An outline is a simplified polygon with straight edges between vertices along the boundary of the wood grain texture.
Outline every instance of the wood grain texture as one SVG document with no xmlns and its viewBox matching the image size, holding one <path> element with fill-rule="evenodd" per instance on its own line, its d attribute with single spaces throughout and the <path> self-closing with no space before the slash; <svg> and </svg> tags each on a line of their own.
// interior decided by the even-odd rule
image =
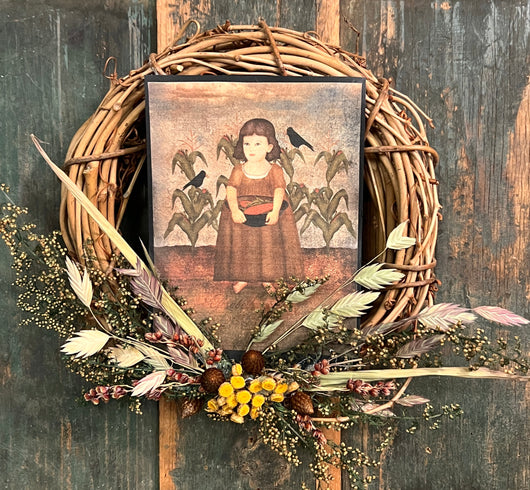
<svg viewBox="0 0 530 490">
<path fill-rule="evenodd" d="M 138 64 L 150 52 L 154 7 L 151 1 L 107 1 L 79 2 L 64 0 L 25 2 L 6 0 L 0 3 L 0 44 L 2 65 L 0 73 L 0 180 L 11 186 L 13 199 L 30 209 L 30 220 L 38 223 L 38 233 L 47 233 L 58 228 L 59 184 L 32 146 L 29 136 L 32 132 L 46 142 L 45 148 L 56 162 L 61 163 L 70 139 L 79 126 L 92 114 L 106 92 L 109 82 L 102 74 L 105 61 L 111 55 L 118 57 L 118 72 L 123 75 Z M 11 285 L 14 278 L 10 269 L 10 257 L 3 243 L 0 247 L 0 282 L 2 322 L 2 348 L 0 352 L 0 465 L 1 487 L 8 490 L 59 489 L 150 489 L 156 487 L 158 481 L 156 404 L 145 404 L 143 417 L 133 414 L 124 402 L 94 407 L 78 402 L 88 385 L 65 369 L 59 350 L 62 341 L 53 333 L 31 326 L 20 329 L 17 325 L 24 315 L 16 309 L 17 292 Z"/>
<path fill-rule="evenodd" d="M 340 15 L 340 0 L 316 0 L 316 30 L 322 41 L 339 46 L 340 40 L 340 27 L 342 21 Z"/>
</svg>

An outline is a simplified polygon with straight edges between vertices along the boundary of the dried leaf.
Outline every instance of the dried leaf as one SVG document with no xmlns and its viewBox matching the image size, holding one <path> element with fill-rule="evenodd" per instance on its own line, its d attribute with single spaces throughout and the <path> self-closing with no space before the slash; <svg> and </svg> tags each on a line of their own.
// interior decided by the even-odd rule
<svg viewBox="0 0 530 490">
<path fill-rule="evenodd" d="M 321 309 L 317 309 L 312 312 L 305 318 L 303 322 L 303 326 L 311 330 L 317 330 L 324 327 L 331 328 L 335 327 L 337 325 L 340 318 L 336 315 Z"/>
<path fill-rule="evenodd" d="M 396 416 L 391 410 L 387 409 L 377 410 L 380 405 L 371 403 L 367 403 L 362 406 L 361 410 L 364 412 L 370 412 L 374 410 L 376 410 L 373 414 L 373 415 L 385 418 L 395 417 Z"/>
<path fill-rule="evenodd" d="M 139 343 L 135 343 L 136 348 L 146 356 L 144 360 L 156 370 L 166 370 L 170 368 L 170 365 L 162 354 L 156 350 L 144 344 Z"/>
<path fill-rule="evenodd" d="M 74 197 L 79 205 L 80 204 L 130 263 L 139 263 L 141 267 L 147 269 L 131 246 L 124 239 L 76 184 L 70 179 L 68 175 L 57 166 L 49 157 L 43 149 L 35 135 L 31 134 L 31 138 L 37 149 L 43 157 L 48 165 Z M 205 343 L 202 347 L 203 353 L 211 350 L 213 346 L 200 329 L 173 299 L 166 291 L 162 289 L 162 298 L 161 302 L 166 313 L 180 325 L 180 327 L 190 335 L 202 340 Z"/>
<path fill-rule="evenodd" d="M 80 273 L 77 267 L 70 257 L 66 256 L 66 262 L 67 272 L 70 284 L 79 300 L 89 309 L 90 307 L 93 295 L 93 290 L 89 275 L 85 267 L 82 279 Z"/>
<path fill-rule="evenodd" d="M 375 290 L 381 289 L 402 279 L 405 275 L 394 269 L 380 269 L 384 264 L 373 264 L 362 268 L 355 276 L 354 280 L 356 283 L 368 289 Z"/>
<path fill-rule="evenodd" d="M 109 358 L 114 360 L 119 367 L 126 368 L 133 366 L 140 362 L 145 358 L 144 354 L 135 348 L 127 345 L 125 346 L 110 347 L 108 350 L 108 354 Z"/>
<path fill-rule="evenodd" d="M 416 243 L 416 239 L 414 238 L 403 236 L 406 226 L 407 228 L 408 220 L 399 225 L 392 231 L 388 237 L 386 245 L 387 249 L 399 250 L 408 248 Z"/>
<path fill-rule="evenodd" d="M 476 316 L 471 313 L 468 309 L 452 303 L 441 303 L 426 308 L 419 313 L 418 319 L 425 327 L 446 332 L 457 323 L 460 322 L 465 324 L 470 323 L 476 320 Z"/>
<path fill-rule="evenodd" d="M 444 338 L 444 335 L 435 335 L 435 336 L 417 339 L 414 340 L 408 343 L 403 346 L 396 352 L 395 356 L 401 358 L 411 358 L 419 356 L 432 350 L 439 345 L 440 341 Z"/>
<path fill-rule="evenodd" d="M 473 311 L 482 317 L 490 321 L 498 323 L 503 325 L 510 326 L 518 326 L 525 325 L 530 323 L 530 321 L 525 318 L 505 309 L 499 307 L 489 306 L 482 306 L 473 309 Z"/>
<path fill-rule="evenodd" d="M 161 315 L 154 315 L 153 320 L 153 332 L 161 332 L 165 336 L 171 338 L 177 333 L 181 333 L 180 328 L 176 327 L 173 322 L 166 317 Z"/>
<path fill-rule="evenodd" d="M 168 346 L 168 352 L 172 359 L 178 364 L 185 367 L 189 367 L 193 368 L 197 366 L 197 362 L 193 354 L 184 351 L 178 347 Z"/>
<path fill-rule="evenodd" d="M 311 295 L 315 293 L 320 286 L 318 283 L 311 286 L 304 287 L 302 291 L 296 290 L 291 293 L 287 296 L 286 301 L 293 303 L 299 303 L 304 301 L 308 299 Z"/>
<path fill-rule="evenodd" d="M 349 318 L 361 316 L 363 312 L 370 308 L 371 304 L 376 300 L 380 293 L 376 292 L 354 292 L 338 300 L 330 309 L 332 313 L 342 317 Z"/>
<path fill-rule="evenodd" d="M 281 319 L 266 325 L 262 326 L 260 330 L 256 336 L 252 338 L 252 343 L 262 342 L 266 340 L 269 336 L 273 334 L 278 327 L 285 321 Z"/>
<path fill-rule="evenodd" d="M 109 335 L 98 330 L 81 330 L 68 339 L 61 349 L 62 352 L 68 355 L 74 355 L 78 358 L 80 357 L 85 358 L 95 354 L 101 350 L 106 344 L 110 337 Z"/>
<path fill-rule="evenodd" d="M 412 378 L 430 376 L 443 376 L 478 379 L 496 379 L 529 380 L 530 376 L 515 375 L 506 373 L 502 371 L 497 371 L 486 368 L 479 368 L 473 371 L 468 367 L 438 367 L 436 368 L 385 369 L 375 370 L 362 370 L 338 371 L 320 375 L 318 379 L 319 386 L 305 389 L 308 391 L 349 391 L 346 387 L 347 382 L 351 379 L 356 380 L 361 380 L 369 382 L 389 379 Z"/>
<path fill-rule="evenodd" d="M 412 406 L 424 404 L 429 402 L 431 400 L 415 395 L 409 395 L 395 400 L 395 403 L 403 406 L 410 407 Z"/>
<path fill-rule="evenodd" d="M 152 392 L 158 388 L 165 380 L 166 376 L 166 371 L 156 371 L 149 374 L 140 380 L 131 393 L 131 396 L 142 396 Z"/>
</svg>

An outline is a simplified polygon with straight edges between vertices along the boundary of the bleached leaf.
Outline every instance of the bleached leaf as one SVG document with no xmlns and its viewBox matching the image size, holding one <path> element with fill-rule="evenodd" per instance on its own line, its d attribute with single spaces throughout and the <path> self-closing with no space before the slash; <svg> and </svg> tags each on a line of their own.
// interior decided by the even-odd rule
<svg viewBox="0 0 530 490">
<path fill-rule="evenodd" d="M 166 359 L 161 353 L 154 349 L 146 345 L 140 343 L 136 343 L 136 348 L 145 355 L 144 361 L 150 365 L 157 370 L 166 370 L 170 368 L 170 366 Z"/>
<path fill-rule="evenodd" d="M 68 355 L 74 355 L 78 358 L 80 357 L 85 358 L 95 354 L 101 350 L 106 344 L 110 337 L 109 335 L 98 330 L 81 330 L 68 339 L 65 344 L 62 345 L 61 350 L 64 353 Z"/>
<path fill-rule="evenodd" d="M 77 267 L 70 257 L 66 256 L 66 262 L 67 272 L 70 284 L 75 293 L 78 298 L 86 307 L 90 308 L 93 295 L 93 288 L 87 270 L 85 269 L 82 277 Z"/>
<path fill-rule="evenodd" d="M 339 318 L 338 316 L 327 311 L 321 309 L 317 309 L 312 312 L 305 318 L 303 322 L 303 326 L 311 330 L 317 330 L 325 327 L 332 328 L 338 324 Z"/>
<path fill-rule="evenodd" d="M 403 406 L 410 407 L 412 406 L 424 404 L 429 402 L 431 400 L 415 395 L 409 395 L 395 400 L 395 403 Z"/>
<path fill-rule="evenodd" d="M 269 336 L 273 334 L 276 329 L 285 321 L 281 319 L 266 325 L 262 326 L 260 330 L 256 336 L 252 339 L 252 343 L 265 341 Z"/>
<path fill-rule="evenodd" d="M 108 354 L 109 358 L 114 360 L 119 367 L 126 368 L 133 366 L 140 362 L 145 358 L 144 354 L 135 348 L 131 346 L 119 346 L 115 347 L 110 347 L 108 350 Z"/>
<path fill-rule="evenodd" d="M 342 317 L 349 318 L 361 316 L 363 312 L 370 308 L 371 304 L 376 300 L 380 293 L 378 292 L 355 292 L 347 295 L 336 302 L 330 309 L 332 313 Z"/>
<path fill-rule="evenodd" d="M 373 264 L 362 268 L 355 276 L 354 280 L 356 283 L 368 289 L 375 290 L 381 289 L 402 279 L 405 275 L 394 269 L 381 269 L 384 264 Z"/>
<path fill-rule="evenodd" d="M 154 391 L 165 381 L 166 375 L 166 371 L 156 371 L 151 373 L 140 380 L 131 393 L 131 396 L 142 396 Z"/>
<path fill-rule="evenodd" d="M 396 357 L 403 358 L 412 358 L 421 355 L 430 351 L 439 345 L 440 341 L 444 338 L 444 335 L 435 335 L 435 336 L 417 339 L 411 341 L 400 348 L 398 350 L 395 355 Z"/>
<path fill-rule="evenodd" d="M 529 324 L 530 322 L 529 320 L 510 311 L 499 307 L 489 306 L 482 306 L 473 309 L 473 311 L 482 317 L 490 321 L 498 323 L 503 325 L 510 326 L 519 326 Z"/>
<path fill-rule="evenodd" d="M 293 303 L 299 303 L 304 301 L 308 299 L 311 295 L 315 293 L 320 286 L 321 285 L 318 283 L 311 286 L 308 286 L 303 289 L 303 291 L 296 290 L 291 293 L 287 296 L 286 301 Z"/>
<path fill-rule="evenodd" d="M 416 239 L 411 237 L 403 236 L 403 234 L 407 226 L 408 222 L 407 220 L 399 225 L 392 231 L 388 237 L 386 245 L 387 249 L 399 250 L 408 248 L 416 243 Z"/>
<path fill-rule="evenodd" d="M 464 324 L 471 323 L 476 320 L 476 316 L 467 309 L 452 303 L 441 303 L 426 308 L 419 313 L 418 320 L 427 328 L 446 332 L 457 323 L 460 322 Z"/>
</svg>

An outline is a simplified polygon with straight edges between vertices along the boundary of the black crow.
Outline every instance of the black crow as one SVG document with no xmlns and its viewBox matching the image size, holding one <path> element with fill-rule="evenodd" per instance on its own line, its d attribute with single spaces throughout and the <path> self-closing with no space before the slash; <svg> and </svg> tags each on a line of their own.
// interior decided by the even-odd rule
<svg viewBox="0 0 530 490">
<path fill-rule="evenodd" d="M 189 186 L 193 186 L 197 188 L 198 188 L 202 185 L 204 180 L 206 176 L 206 171 L 202 170 L 190 181 L 184 185 L 183 190 L 187 188 Z"/>
<path fill-rule="evenodd" d="M 303 145 L 306 145 L 311 151 L 315 151 L 314 150 L 313 146 L 309 143 L 301 136 L 291 127 L 288 127 L 287 132 L 287 134 L 291 143 L 294 147 L 298 148 Z"/>
</svg>

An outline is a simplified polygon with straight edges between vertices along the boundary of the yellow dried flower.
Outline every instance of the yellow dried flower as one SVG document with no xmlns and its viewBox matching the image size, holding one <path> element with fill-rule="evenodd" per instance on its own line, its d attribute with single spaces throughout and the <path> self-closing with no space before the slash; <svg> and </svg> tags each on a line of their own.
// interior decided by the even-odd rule
<svg viewBox="0 0 530 490">
<path fill-rule="evenodd" d="M 250 408 L 248 404 L 240 404 L 237 410 L 237 414 L 242 417 L 244 417 L 249 414 L 250 410 Z"/>
<path fill-rule="evenodd" d="M 261 407 L 264 403 L 265 402 L 265 398 L 263 395 L 257 394 L 252 398 L 252 402 L 251 402 L 253 407 L 257 408 Z"/>
<path fill-rule="evenodd" d="M 291 393 L 299 389 L 300 387 L 300 385 L 295 381 L 294 381 L 289 384 L 287 392 L 290 393 Z"/>
<path fill-rule="evenodd" d="M 240 389 L 244 387 L 245 385 L 245 381 L 243 377 L 241 376 L 233 376 L 230 378 L 230 382 L 234 389 Z"/>
<path fill-rule="evenodd" d="M 219 395 L 223 397 L 227 397 L 231 395 L 232 394 L 234 390 L 232 384 L 228 382 L 224 382 L 219 388 L 218 391 Z"/>
<path fill-rule="evenodd" d="M 264 379 L 263 379 L 261 383 L 263 389 L 267 391 L 273 391 L 276 386 L 276 381 L 272 378 L 268 377 Z"/>
<path fill-rule="evenodd" d="M 243 371 L 241 364 L 236 364 L 232 366 L 232 370 L 231 371 L 233 376 L 241 376 Z"/>
<path fill-rule="evenodd" d="M 207 404 L 206 410 L 209 412 L 215 412 L 218 410 L 219 406 L 216 400 L 214 399 L 210 399 Z"/>
<path fill-rule="evenodd" d="M 262 387 L 261 383 L 259 379 L 255 379 L 250 382 L 249 388 L 248 388 L 251 393 L 258 393 L 260 390 L 261 392 Z"/>
<path fill-rule="evenodd" d="M 250 412 L 250 418 L 254 420 L 258 417 L 261 410 L 260 408 L 254 407 L 253 407 Z"/>
<path fill-rule="evenodd" d="M 235 408 L 238 404 L 238 402 L 235 394 L 233 394 L 229 396 L 226 401 L 226 405 L 231 408 Z"/>
<path fill-rule="evenodd" d="M 234 413 L 233 415 L 232 413 L 230 420 L 234 422 L 239 424 L 243 424 L 244 423 L 244 419 L 243 417 L 239 415 Z"/>
<path fill-rule="evenodd" d="M 270 400 L 274 402 L 283 402 L 284 398 L 284 395 L 282 394 L 274 393 L 270 395 Z"/>
<path fill-rule="evenodd" d="M 286 382 L 279 382 L 274 390 L 275 393 L 282 394 L 286 393 L 289 387 Z"/>
<path fill-rule="evenodd" d="M 220 396 L 215 399 L 218 405 L 221 406 L 225 405 L 226 403 L 226 398 Z"/>
<path fill-rule="evenodd" d="M 226 405 L 220 409 L 218 413 L 223 416 L 227 416 L 228 415 L 233 414 L 233 408 L 231 408 L 227 405 Z"/>
<path fill-rule="evenodd" d="M 245 404 L 249 402 L 252 396 L 250 392 L 246 390 L 242 390 L 242 391 L 237 392 L 236 397 L 237 401 L 241 404 Z"/>
</svg>

